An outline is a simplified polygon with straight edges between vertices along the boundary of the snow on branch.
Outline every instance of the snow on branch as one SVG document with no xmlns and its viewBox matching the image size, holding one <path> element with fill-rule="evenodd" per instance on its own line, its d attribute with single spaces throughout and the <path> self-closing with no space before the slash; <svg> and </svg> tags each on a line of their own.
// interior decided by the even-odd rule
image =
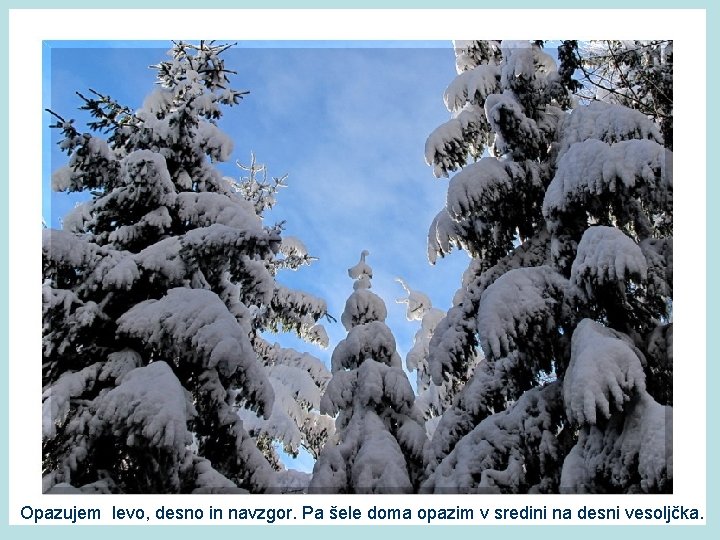
<svg viewBox="0 0 720 540">
<path fill-rule="evenodd" d="M 450 217 L 457 221 L 479 218 L 486 222 L 517 222 L 514 211 L 517 206 L 523 207 L 521 202 L 532 188 L 542 188 L 541 180 L 536 169 L 512 162 L 502 161 L 492 157 L 486 157 L 475 163 L 468 165 L 451 179 L 448 188 L 446 207 Z M 515 207 L 509 205 L 510 200 Z"/>
<path fill-rule="evenodd" d="M 498 66 L 485 64 L 466 71 L 461 72 L 452 82 L 445 91 L 443 98 L 448 111 L 453 112 L 461 110 L 467 103 L 471 103 L 480 107 L 482 107 L 486 98 L 491 94 L 496 93 L 499 89 L 500 70 Z"/>
<path fill-rule="evenodd" d="M 485 100 L 485 115 L 490 126 L 497 135 L 495 145 L 500 153 L 516 152 L 528 159 L 536 159 L 541 156 L 546 149 L 548 144 L 536 121 L 526 115 L 514 94 L 506 89 L 502 94 L 492 94 Z"/>
<path fill-rule="evenodd" d="M 430 263 L 434 265 L 437 262 L 438 256 L 443 257 L 451 252 L 454 247 L 461 248 L 465 245 L 462 227 L 450 217 L 446 207 L 443 207 L 433 220 L 428 231 L 428 243 L 427 256 Z"/>
<path fill-rule="evenodd" d="M 345 339 L 338 343 L 332 355 L 332 373 L 344 369 L 355 369 L 368 358 L 395 367 L 401 367 L 401 362 L 396 350 L 396 342 L 389 328 L 382 321 L 374 320 L 352 327 Z"/>
<path fill-rule="evenodd" d="M 243 422 L 243 426 L 252 437 L 265 436 L 281 442 L 286 451 L 296 455 L 303 438 L 299 426 L 302 426 L 306 413 L 296 400 L 291 388 L 284 383 L 288 379 L 282 376 L 276 365 L 274 373 L 269 373 L 269 379 L 273 389 L 274 397 L 273 406 L 269 418 L 263 419 L 249 409 L 239 408 L 238 413 Z M 295 373 L 296 378 L 300 373 Z M 311 383 L 312 388 L 317 388 Z"/>
<path fill-rule="evenodd" d="M 479 157 L 490 143 L 489 128 L 481 107 L 473 104 L 466 104 L 460 112 L 453 118 L 435 129 L 428 137 L 425 144 L 425 159 L 427 164 L 433 166 L 433 173 L 437 178 L 447 177 L 449 172 L 463 166 L 467 163 L 468 156 Z"/>
<path fill-rule="evenodd" d="M 631 197 L 638 197 L 646 207 L 667 209 L 672 199 L 672 153 L 659 144 L 649 140 L 629 140 L 610 145 L 595 139 L 590 139 L 573 145 L 558 162 L 557 171 L 546 192 L 543 204 L 543 213 L 547 220 L 549 230 L 554 231 L 560 227 L 564 213 L 577 212 L 579 208 L 601 212 L 597 205 L 610 206 L 609 198 L 616 200 L 622 194 L 628 194 L 623 198 L 628 201 L 625 207 L 612 208 L 619 217 L 625 219 L 637 211 L 630 203 Z"/>
<path fill-rule="evenodd" d="M 544 338 L 548 333 L 557 332 L 564 297 L 569 288 L 568 281 L 547 265 L 533 268 L 522 268 L 511 270 L 502 275 L 487 288 L 480 301 L 477 319 L 477 328 L 485 354 L 489 357 L 500 358 L 521 347 L 532 350 L 539 346 L 535 353 L 542 353 Z"/>
<path fill-rule="evenodd" d="M 344 327 L 349 330 L 359 325 L 375 321 L 385 321 L 387 314 L 387 309 L 382 299 L 373 293 L 365 289 L 357 289 L 348 298 L 343 312 L 341 316 L 341 321 Z"/>
<path fill-rule="evenodd" d="M 639 282 L 646 280 L 648 268 L 647 262 L 640 247 L 629 237 L 615 227 L 596 226 L 586 229 L 578 245 L 576 258 L 572 265 L 571 278 L 576 285 L 583 286 L 588 294 L 592 297 L 594 286 L 606 283 L 624 283 L 631 278 Z"/>
<path fill-rule="evenodd" d="M 596 101 L 586 106 L 577 107 L 569 115 L 565 115 L 559 129 L 560 133 L 557 151 L 557 159 L 561 159 L 573 144 L 591 139 L 597 140 L 610 144 L 631 139 L 650 140 L 659 144 L 663 144 L 663 138 L 656 124 L 642 112 L 618 105 Z"/>
<path fill-rule="evenodd" d="M 570 421 L 580 424 L 596 424 L 599 418 L 607 419 L 615 411 L 622 411 L 634 395 L 645 391 L 645 377 L 641 360 L 636 349 L 620 334 L 590 319 L 585 319 L 577 325 L 572 337 L 571 359 L 566 374 L 563 388 L 566 412 Z"/>
<path fill-rule="evenodd" d="M 272 390 L 265 374 L 257 360 L 248 338 L 236 320 L 215 293 L 200 289 L 174 288 L 159 300 L 149 300 L 136 305 L 118 319 L 118 333 L 141 339 L 149 345 L 174 355 L 179 363 L 193 363 L 206 370 L 216 369 L 225 377 L 234 377 L 247 393 L 244 397 L 268 414 L 273 400 Z"/>
<path fill-rule="evenodd" d="M 80 396 L 88 389 L 92 388 L 96 382 L 98 373 L 103 364 L 98 362 L 75 372 L 64 372 L 57 381 L 42 393 L 42 429 L 44 438 L 53 438 L 56 434 L 56 426 L 64 420 L 70 409 L 71 399 Z"/>
<path fill-rule="evenodd" d="M 186 226 L 193 225 L 199 227 L 206 227 L 215 223 L 247 231 L 251 231 L 257 236 L 261 236 L 262 230 L 262 224 L 253 207 L 249 202 L 239 197 L 228 197 L 227 195 L 213 192 L 184 192 L 177 195 L 177 212 L 180 219 L 186 222 Z"/>
<path fill-rule="evenodd" d="M 524 393 L 518 402 L 508 409 L 485 418 L 467 435 L 459 441 L 421 488 L 423 493 L 514 493 L 541 492 L 551 490 L 557 480 L 548 475 L 555 469 L 560 450 L 556 437 L 557 395 L 560 390 L 556 382 L 542 388 L 535 388 Z"/>
<path fill-rule="evenodd" d="M 324 348 L 328 346 L 329 340 L 326 330 L 322 325 L 316 324 L 318 320 L 327 315 L 327 305 L 325 301 L 308 293 L 292 289 L 276 283 L 274 287 L 267 314 L 267 320 L 273 330 L 282 329 L 293 332 L 306 341 Z"/>
<path fill-rule="evenodd" d="M 278 343 L 271 344 L 261 338 L 256 337 L 255 342 L 256 349 L 268 366 L 286 366 L 299 369 L 309 374 L 315 384 L 322 393 L 331 377 L 330 373 L 322 362 L 317 358 L 307 353 L 302 353 L 291 348 L 283 348 Z"/>
<path fill-rule="evenodd" d="M 158 361 L 147 366 L 134 369 L 125 376 L 119 385 L 100 397 L 97 404 L 97 420 L 102 424 L 106 424 L 115 433 L 125 434 L 127 445 L 132 446 L 139 442 L 138 438 L 142 437 L 152 445 L 173 449 L 177 456 L 183 455 L 187 446 L 193 441 L 187 428 L 188 422 L 196 413 L 189 395 L 184 389 L 166 362 Z"/>
<path fill-rule="evenodd" d="M 497 65 L 502 59 L 502 55 L 500 45 L 500 41 L 488 40 L 453 40 L 453 47 L 456 58 L 456 67 L 457 73 L 461 73 L 466 70 L 471 69 L 480 65 Z"/>
<path fill-rule="evenodd" d="M 89 266 L 91 261 L 96 258 L 101 250 L 98 246 L 79 236 L 66 231 L 51 229 L 42 229 L 43 255 L 44 265 L 48 267 L 56 267 L 83 268 Z"/>
<path fill-rule="evenodd" d="M 407 294 L 407 298 L 400 298 L 396 300 L 397 304 L 407 304 L 406 317 L 408 321 L 417 320 L 422 320 L 425 314 L 432 309 L 432 303 L 427 295 L 419 291 L 411 289 L 407 283 L 401 278 L 397 278 L 396 281 L 399 282 Z"/>
<path fill-rule="evenodd" d="M 655 402 L 649 394 L 642 392 L 626 405 L 625 414 L 612 416 L 604 430 L 595 425 L 586 426 L 580 430 L 577 444 L 571 449 L 563 464 L 560 486 L 563 493 L 595 493 L 607 477 L 611 478 L 614 485 L 628 493 L 646 493 L 663 492 L 672 487 L 673 473 L 673 431 L 672 408 Z"/>
</svg>

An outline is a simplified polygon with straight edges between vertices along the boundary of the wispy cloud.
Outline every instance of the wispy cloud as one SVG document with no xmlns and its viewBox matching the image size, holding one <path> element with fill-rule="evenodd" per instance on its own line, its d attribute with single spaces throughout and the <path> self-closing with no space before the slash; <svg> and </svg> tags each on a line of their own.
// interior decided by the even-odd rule
<svg viewBox="0 0 720 540">
<path fill-rule="evenodd" d="M 350 49 L 275 51 L 272 59 L 263 58 L 265 77 L 255 97 L 263 102 L 263 125 L 283 127 L 279 142 L 284 151 L 269 154 L 266 160 L 271 169 L 279 166 L 290 175 L 288 188 L 281 195 L 273 218 L 286 221 L 288 233 L 301 237 L 320 261 L 302 274 L 280 277 L 290 284 L 326 298 L 332 314 L 339 316 L 353 285 L 344 270 L 356 262 L 362 249 L 370 249 L 369 261 L 374 269 L 373 290 L 384 299 L 388 308 L 388 322 L 395 333 L 399 351 L 404 355 L 411 346 L 417 325 L 404 320 L 404 309 L 394 301 L 402 292 L 394 279 L 400 275 L 429 294 L 438 307 L 448 308 L 468 258 L 461 254 L 430 268 L 426 256 L 428 226 L 445 201 L 446 182 L 435 180 L 423 159 L 424 137 L 448 116 L 442 104 L 441 93 L 452 76 L 452 53 L 449 47 L 445 50 Z M 346 334 L 340 324 L 328 328 L 333 345 Z M 265 94 L 266 83 L 273 87 Z"/>
</svg>

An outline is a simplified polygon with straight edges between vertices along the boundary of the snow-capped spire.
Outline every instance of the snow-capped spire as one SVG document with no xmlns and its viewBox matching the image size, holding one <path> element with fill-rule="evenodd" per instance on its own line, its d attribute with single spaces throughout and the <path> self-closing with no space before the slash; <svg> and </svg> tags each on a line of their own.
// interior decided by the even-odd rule
<svg viewBox="0 0 720 540">
<path fill-rule="evenodd" d="M 348 275 L 356 280 L 353 287 L 354 291 L 347 300 L 341 319 L 342 323 L 348 331 L 359 324 L 375 321 L 384 322 L 387 315 L 387 309 L 382 299 L 368 290 L 371 288 L 372 268 L 364 261 L 369 252 L 363 249 L 358 264 L 348 269 Z"/>
<path fill-rule="evenodd" d="M 364 262 L 368 252 L 363 250 L 359 263 L 347 271 L 351 278 L 356 279 L 355 288 L 347 300 L 341 319 L 349 334 L 334 349 L 331 360 L 333 375 L 320 402 L 320 412 L 335 418 L 336 433 L 330 438 L 318 457 L 309 487 L 309 493 L 411 493 L 418 488 L 424 468 L 422 453 L 427 440 L 420 412 L 414 405 L 414 393 L 401 364 L 394 337 L 384 321 L 387 314 L 385 304 L 379 296 L 368 290 L 373 270 Z"/>
<path fill-rule="evenodd" d="M 370 254 L 368 250 L 363 250 L 361 253 L 359 262 L 354 266 L 348 269 L 348 276 L 356 280 L 354 287 L 355 290 L 362 289 L 367 289 L 371 288 L 370 280 L 372 277 L 372 269 L 365 261 L 366 256 Z"/>
</svg>

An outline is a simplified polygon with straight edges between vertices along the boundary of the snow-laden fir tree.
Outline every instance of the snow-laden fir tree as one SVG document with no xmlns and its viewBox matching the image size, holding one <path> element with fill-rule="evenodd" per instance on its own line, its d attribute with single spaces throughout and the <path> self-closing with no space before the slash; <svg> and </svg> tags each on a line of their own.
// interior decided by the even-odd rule
<svg viewBox="0 0 720 540">
<path fill-rule="evenodd" d="M 566 62 L 559 67 L 539 42 L 456 41 L 457 76 L 444 95 L 453 118 L 429 136 L 425 155 L 439 177 L 461 168 L 449 181 L 446 205 L 433 222 L 428 242 L 431 262 L 458 246 L 473 257 L 447 316 L 437 325 L 429 346 L 428 362 L 435 384 L 466 370 L 479 345 L 485 356 L 451 407 L 443 416 L 427 449 L 428 477 L 421 489 L 426 492 L 660 492 L 672 489 L 672 391 L 670 381 L 672 351 L 672 157 L 656 124 L 645 114 L 620 105 L 596 102 L 571 109 L 572 69 Z M 569 59 L 572 42 L 563 42 L 558 57 Z"/>
<path fill-rule="evenodd" d="M 135 112 L 94 91 L 81 107 L 93 114 L 92 131 L 110 134 L 106 139 L 80 130 L 54 112 L 70 163 L 53 174 L 53 189 L 64 191 L 88 191 L 91 198 L 65 217 L 63 230 L 43 229 L 43 489 L 127 493 L 237 491 L 265 492 L 280 489 L 287 480 L 275 470 L 241 421 L 238 410 L 251 409 L 269 422 L 281 402 L 288 410 L 294 407 L 280 389 L 295 382 L 302 412 L 317 406 L 311 386 L 323 389 L 327 378 L 316 361 L 271 345 L 259 337 L 262 330 L 290 329 L 317 343 L 326 342 L 324 330 L 316 324 L 326 311 L 324 302 L 278 284 L 274 272 L 293 261 L 293 241 L 283 243 L 279 226 L 264 226 L 261 216 L 273 194 L 253 179 L 239 185 L 222 176 L 212 162 L 228 160 L 233 142 L 217 128 L 223 106 L 237 105 L 244 93 L 231 89 L 221 55 L 229 47 L 208 42 L 192 45 L 179 42 L 170 51 L 171 58 L 157 65 L 158 86 Z M 294 449 L 299 436 L 295 433 L 283 443 Z M 313 447 L 308 437 L 323 437 L 310 428 L 304 442 Z M 265 436 L 272 438 L 278 433 L 268 429 Z"/>
<path fill-rule="evenodd" d="M 372 268 L 364 261 L 369 252 L 363 250 L 359 263 L 348 270 L 351 278 L 355 279 L 354 291 L 347 300 L 341 320 L 349 335 L 338 344 L 332 355 L 332 378 L 321 401 L 321 411 L 336 417 L 336 432 L 321 452 L 314 467 L 310 488 L 310 493 L 411 493 L 417 490 L 423 470 L 422 456 L 426 438 L 421 415 L 414 404 L 415 396 L 405 373 L 402 369 L 394 337 L 384 321 L 387 315 L 386 307 L 382 299 L 370 291 L 372 274 Z"/>
<path fill-rule="evenodd" d="M 462 373 L 450 375 L 439 384 L 434 383 L 430 374 L 428 359 L 430 341 L 438 324 L 445 315 L 444 311 L 433 307 L 430 298 L 422 292 L 411 288 L 402 278 L 396 279 L 402 286 L 407 296 L 396 299 L 397 303 L 406 304 L 406 317 L 408 321 L 420 321 L 420 327 L 415 335 L 413 346 L 408 352 L 406 358 L 406 370 L 416 372 L 416 404 L 425 419 L 426 431 L 431 438 L 442 415 L 452 404 L 455 397 L 471 376 L 476 361 L 466 362 L 467 371 Z"/>
<path fill-rule="evenodd" d="M 319 413 L 320 398 L 330 378 L 330 373 L 322 362 L 314 356 L 268 342 L 257 332 L 251 336 L 254 347 L 265 365 L 275 398 L 270 416 L 266 418 L 247 406 L 238 411 L 247 431 L 258 440 L 263 452 L 277 470 L 282 470 L 281 460 L 275 449 L 275 443 L 281 444 L 284 453 L 297 457 L 301 446 L 315 458 L 327 439 L 334 431 L 334 421 L 329 417 Z M 278 294 L 267 309 L 265 324 L 269 332 L 286 331 L 294 332 L 307 341 L 327 347 L 328 339 L 323 327 L 315 324 L 318 312 L 325 309 L 324 302 L 313 301 L 308 295 L 287 289 L 277 282 Z M 257 163 L 253 154 L 249 165 L 237 164 L 248 173 L 236 187 L 246 200 L 252 202 L 259 217 L 274 206 L 279 189 L 285 186 L 285 177 L 268 180 L 265 166 Z M 273 276 L 280 270 L 295 270 L 313 260 L 300 238 L 283 236 L 277 257 L 271 260 L 268 268 Z M 288 489 L 305 489 L 301 474 L 288 475 Z M 309 478 L 306 474 L 305 485 Z"/>
</svg>

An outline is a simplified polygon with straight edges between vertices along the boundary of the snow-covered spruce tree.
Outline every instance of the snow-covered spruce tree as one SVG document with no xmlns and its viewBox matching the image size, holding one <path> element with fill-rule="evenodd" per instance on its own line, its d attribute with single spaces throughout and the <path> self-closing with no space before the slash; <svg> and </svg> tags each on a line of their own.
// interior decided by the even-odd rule
<svg viewBox="0 0 720 540">
<path fill-rule="evenodd" d="M 667 377 L 672 356 L 672 328 L 669 322 L 672 296 L 672 155 L 663 145 L 660 131 L 646 115 L 619 105 L 595 103 L 570 110 L 571 68 L 557 65 L 538 42 L 469 42 L 455 42 L 458 76 L 445 93 L 445 101 L 455 117 L 429 136 L 425 154 L 438 176 L 463 168 L 450 181 L 446 203 L 431 227 L 429 245 L 431 261 L 459 246 L 473 257 L 447 316 L 438 324 L 430 343 L 428 360 L 435 383 L 463 370 L 479 344 L 485 355 L 451 409 L 444 414 L 428 447 L 428 477 L 421 489 L 426 492 L 658 492 L 672 489 L 671 391 Z M 568 58 L 569 42 L 562 42 L 559 58 Z"/>
<path fill-rule="evenodd" d="M 258 440 L 262 451 L 276 469 L 281 470 L 280 458 L 275 451 L 274 443 L 279 443 L 287 454 L 297 457 L 300 447 L 305 448 L 315 459 L 327 439 L 334 431 L 334 421 L 329 417 L 319 413 L 320 398 L 330 378 L 330 373 L 321 361 L 314 356 L 267 341 L 256 331 L 251 336 L 253 345 L 266 368 L 275 398 L 270 416 L 266 418 L 249 407 L 241 408 L 239 413 L 247 431 Z M 327 348 L 328 338 L 324 328 L 316 323 L 318 314 L 325 312 L 325 302 L 275 283 L 276 292 L 270 305 L 266 307 L 262 328 L 271 332 L 284 331 L 294 332 L 307 341 Z M 266 167 L 257 163 L 252 153 L 250 165 L 237 164 L 249 174 L 235 186 L 245 199 L 251 202 L 260 217 L 275 205 L 278 191 L 285 186 L 285 176 L 268 181 Z M 270 260 L 269 269 L 273 277 L 281 270 L 295 270 L 313 260 L 303 242 L 295 237 L 283 236 L 278 257 Z M 287 488 L 302 489 L 302 475 L 294 474 L 278 480 L 285 483 Z M 310 478 L 306 475 L 305 484 Z"/>
<path fill-rule="evenodd" d="M 349 276 L 355 280 L 354 291 L 348 299 L 341 320 L 348 332 L 347 337 L 338 344 L 332 355 L 332 378 L 321 401 L 321 411 L 336 417 L 336 432 L 321 452 L 315 465 L 309 491 L 313 493 L 411 493 L 416 491 L 423 471 L 422 454 L 426 438 L 421 415 L 414 405 L 414 394 L 401 364 L 393 335 L 384 322 L 387 314 L 386 307 L 382 299 L 370 291 L 372 271 L 365 261 L 368 252 L 364 251 L 358 264 L 349 269 Z"/>
<path fill-rule="evenodd" d="M 259 332 L 280 326 L 322 340 L 323 332 L 315 323 L 325 313 L 325 303 L 278 285 L 273 274 L 283 258 L 280 228 L 262 225 L 262 197 L 243 196 L 243 188 L 224 178 L 212 162 L 228 159 L 233 144 L 216 126 L 223 105 L 237 105 L 244 93 L 231 89 L 221 55 L 229 46 L 200 41 L 199 45 L 175 43 L 169 60 L 156 65 L 159 84 L 135 113 L 100 93 L 84 99 L 83 108 L 96 117 L 90 128 L 110 134 L 107 139 L 78 131 L 73 124 L 54 113 L 70 163 L 53 174 L 54 190 L 89 192 L 91 198 L 64 218 L 64 230 L 43 230 L 43 489 L 128 493 L 238 491 L 266 492 L 284 484 L 241 422 L 237 409 L 250 408 L 269 419 L 274 409 L 273 366 L 296 365 L 310 373 L 315 364 L 284 355 L 259 338 Z"/>
<path fill-rule="evenodd" d="M 475 362 L 467 362 L 468 372 L 464 373 L 459 377 L 449 377 L 445 379 L 438 385 L 434 383 L 431 377 L 428 364 L 429 344 L 436 327 L 445 315 L 444 311 L 433 307 L 430 298 L 425 294 L 419 291 L 411 289 L 403 279 L 397 278 L 408 296 L 396 299 L 397 303 L 406 304 L 406 317 L 408 321 L 420 321 L 420 326 L 414 338 L 413 346 L 408 352 L 406 358 L 406 367 L 409 372 L 416 371 L 416 405 L 423 415 L 427 434 L 431 438 L 442 415 L 451 405 L 455 396 L 472 374 Z"/>
</svg>

